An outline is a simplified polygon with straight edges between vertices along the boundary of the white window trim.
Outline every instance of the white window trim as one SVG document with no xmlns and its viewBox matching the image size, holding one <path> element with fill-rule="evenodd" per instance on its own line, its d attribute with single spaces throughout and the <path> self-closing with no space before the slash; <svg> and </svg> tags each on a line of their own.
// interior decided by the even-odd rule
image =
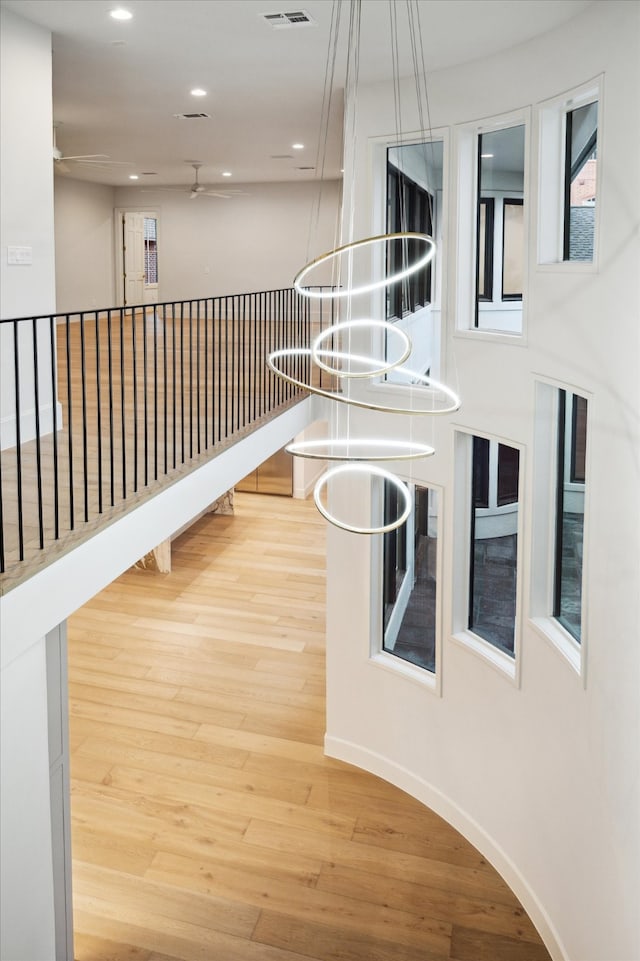
<svg viewBox="0 0 640 961">
<path fill-rule="evenodd" d="M 601 75 L 593 80 L 538 105 L 538 208 L 535 228 L 537 232 L 534 245 L 537 252 L 537 272 L 592 274 L 598 272 L 599 248 L 601 182 L 603 163 L 603 123 L 604 77 Z M 596 172 L 596 192 L 593 257 L 592 262 L 563 260 L 565 139 L 567 112 L 590 103 L 598 102 L 598 135 L 597 139 L 598 161 Z"/>
<path fill-rule="evenodd" d="M 589 529 L 591 486 L 588 482 L 590 474 L 590 439 L 592 411 L 592 394 L 577 385 L 534 374 L 534 446 L 532 487 L 533 497 L 533 517 L 530 580 L 530 602 L 529 623 L 571 667 L 586 687 L 586 670 L 588 647 L 588 613 L 587 598 Z M 558 428 L 558 390 L 584 397 L 588 402 L 587 436 L 585 471 L 587 482 L 585 486 L 581 612 L 581 639 L 580 643 L 565 629 L 553 615 L 554 586 L 556 555 L 556 491 Z"/>
<path fill-rule="evenodd" d="M 404 482 L 428 488 L 436 492 L 438 497 L 436 565 L 435 663 L 435 671 L 431 672 L 390 652 L 383 650 L 383 616 L 381 599 L 383 595 L 382 583 L 383 573 L 383 534 L 372 538 L 370 555 L 371 571 L 371 590 L 370 623 L 371 627 L 369 661 L 374 668 L 387 671 L 411 681 L 415 682 L 438 697 L 442 697 L 442 598 L 444 489 L 441 485 L 406 477 L 397 472 Z M 373 517 L 379 516 L 381 508 L 380 498 L 372 495 Z"/>
<path fill-rule="evenodd" d="M 527 339 L 530 262 L 532 246 L 530 238 L 531 228 L 530 151 L 531 129 L 531 108 L 527 106 L 511 113 L 467 124 L 460 125 L 455 128 L 455 141 L 457 164 L 457 204 L 455 274 L 455 323 L 454 336 L 459 338 L 482 339 L 492 342 L 526 346 Z M 523 124 L 525 129 L 523 194 L 524 206 L 524 253 L 523 274 L 522 321 L 521 330 L 516 332 L 495 331 L 475 328 L 475 287 L 477 246 L 476 229 L 477 187 L 477 157 L 478 135 Z"/>
<path fill-rule="evenodd" d="M 519 688 L 521 683 L 521 653 L 524 591 L 523 562 L 525 522 L 526 518 L 524 493 L 526 470 L 526 447 L 510 438 L 487 433 L 454 423 L 454 520 L 453 543 L 454 560 L 452 582 L 452 627 L 451 640 L 482 659 Z M 471 503 L 472 436 L 477 436 L 515 448 L 520 453 L 519 470 L 517 545 L 516 608 L 514 631 L 514 653 L 512 657 L 503 652 L 468 628 L 469 618 L 469 586 Z"/>
</svg>

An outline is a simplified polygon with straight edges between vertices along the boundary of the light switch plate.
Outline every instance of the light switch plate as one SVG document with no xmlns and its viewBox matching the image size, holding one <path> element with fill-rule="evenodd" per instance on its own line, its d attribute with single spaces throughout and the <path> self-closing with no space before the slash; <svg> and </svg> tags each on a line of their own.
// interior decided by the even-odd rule
<svg viewBox="0 0 640 961">
<path fill-rule="evenodd" d="M 7 251 L 7 263 L 10 265 L 32 265 L 33 261 L 32 256 L 32 246 L 8 246 Z"/>
</svg>

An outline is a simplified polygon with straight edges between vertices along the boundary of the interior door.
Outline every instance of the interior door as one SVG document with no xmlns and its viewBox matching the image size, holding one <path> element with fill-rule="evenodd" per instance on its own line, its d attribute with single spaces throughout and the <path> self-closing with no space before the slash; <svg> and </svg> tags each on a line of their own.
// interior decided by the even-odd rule
<svg viewBox="0 0 640 961">
<path fill-rule="evenodd" d="M 139 212 L 125 212 L 122 217 L 123 243 L 123 266 L 124 306 L 141 305 L 144 301 L 144 284 L 145 276 L 144 253 L 144 214 Z"/>
</svg>

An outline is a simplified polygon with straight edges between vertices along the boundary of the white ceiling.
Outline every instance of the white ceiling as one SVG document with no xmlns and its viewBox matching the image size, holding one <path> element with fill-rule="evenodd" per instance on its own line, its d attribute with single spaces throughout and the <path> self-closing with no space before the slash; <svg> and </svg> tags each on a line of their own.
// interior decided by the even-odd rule
<svg viewBox="0 0 640 961">
<path fill-rule="evenodd" d="M 298 168 L 315 166 L 320 131 L 320 114 L 333 4 L 327 0 L 229 0 L 2 0 L 2 5 L 53 31 L 54 120 L 58 122 L 57 141 L 64 154 L 107 154 L 112 160 L 131 161 L 132 167 L 104 169 L 73 166 L 71 176 L 114 185 L 129 185 L 128 174 L 155 171 L 156 176 L 141 177 L 137 184 L 191 184 L 194 174 L 187 161 L 201 161 L 200 181 L 230 187 L 239 183 L 314 179 L 316 172 Z M 418 0 L 427 72 L 486 56 L 539 35 L 582 12 L 592 0 Z M 383 0 L 362 0 L 360 82 L 375 81 L 391 76 L 389 5 Z M 342 94 L 337 89 L 331 118 L 324 174 L 328 179 L 341 176 Z M 260 15 L 304 9 L 316 25 L 275 31 Z M 341 9 L 341 37 L 335 85 L 342 89 L 350 1 L 344 0 Z M 113 21 L 108 12 L 121 5 L 134 14 L 129 22 Z M 208 120 L 176 120 L 174 114 L 200 111 L 212 115 Z M 397 2 L 401 44 L 406 4 Z M 207 97 L 193 98 L 188 91 L 197 86 L 209 91 Z M 290 149 L 294 141 L 306 145 L 302 152 Z M 224 169 L 232 171 L 233 178 L 221 178 Z"/>
</svg>

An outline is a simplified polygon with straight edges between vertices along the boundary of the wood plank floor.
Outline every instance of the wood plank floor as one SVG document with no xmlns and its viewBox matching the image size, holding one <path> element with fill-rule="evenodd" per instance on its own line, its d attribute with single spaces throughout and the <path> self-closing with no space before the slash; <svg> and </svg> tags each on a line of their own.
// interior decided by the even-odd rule
<svg viewBox="0 0 640 961">
<path fill-rule="evenodd" d="M 323 522 L 310 502 L 237 493 L 235 516 L 207 515 L 174 543 L 172 575 L 131 570 L 69 619 L 70 712 L 76 961 L 449 961 L 547 961 L 549 956 L 517 899 L 477 851 L 436 815 L 386 782 L 323 756 L 325 555 Z"/>
</svg>

